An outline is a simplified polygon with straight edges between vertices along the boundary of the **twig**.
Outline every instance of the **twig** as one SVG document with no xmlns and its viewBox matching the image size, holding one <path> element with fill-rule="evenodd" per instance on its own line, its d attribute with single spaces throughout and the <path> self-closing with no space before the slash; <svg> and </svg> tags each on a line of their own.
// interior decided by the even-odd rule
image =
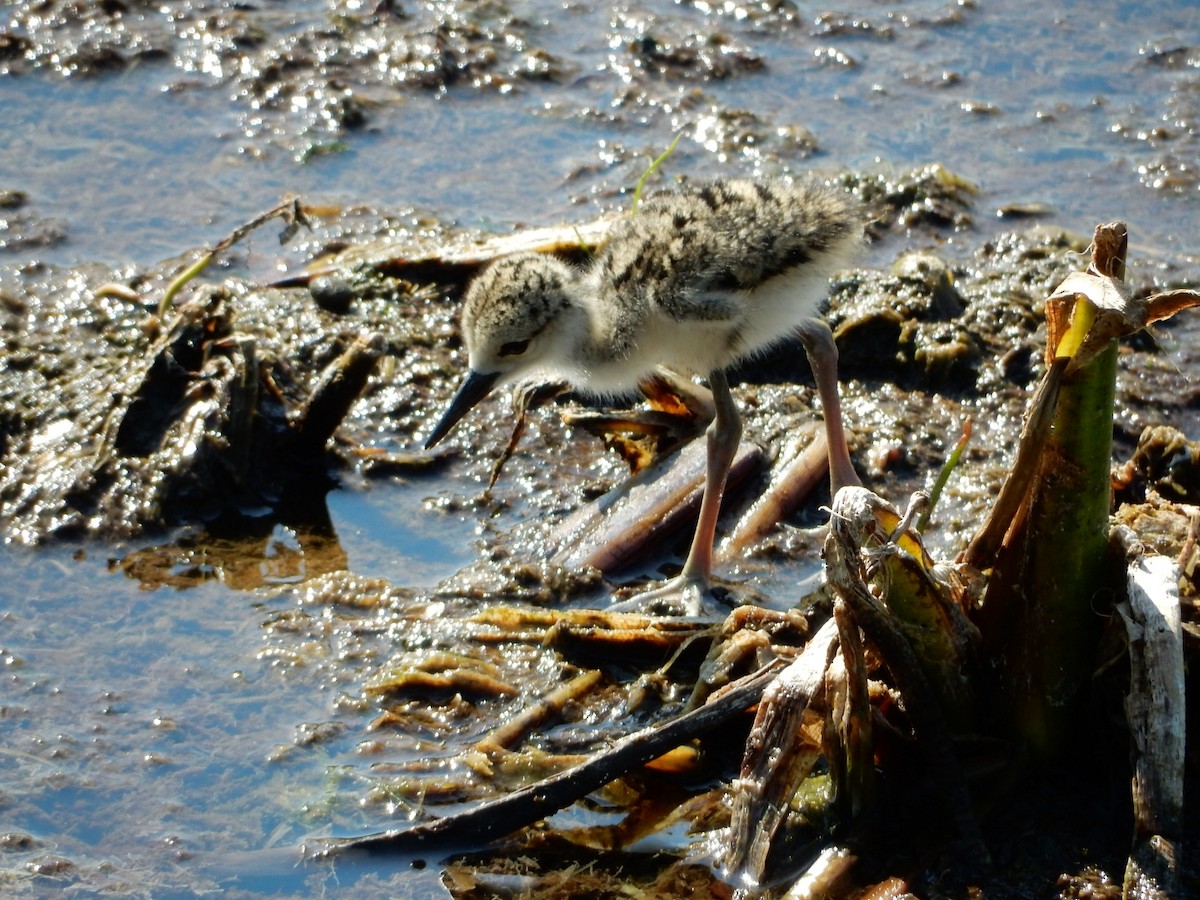
<svg viewBox="0 0 1200 900">
<path fill-rule="evenodd" d="M 185 285 L 204 271 L 216 257 L 240 241 L 249 233 L 273 218 L 283 216 L 288 223 L 282 240 L 286 240 L 294 231 L 297 225 L 307 223 L 297 198 L 291 197 L 235 229 L 231 234 L 205 252 L 174 279 L 167 287 L 157 309 L 157 314 L 160 319 L 170 310 L 174 298 Z"/>
<path fill-rule="evenodd" d="M 553 717 L 559 715 L 567 704 L 577 701 L 600 683 L 604 676 L 599 670 L 589 669 L 553 690 L 537 703 L 521 712 L 517 716 L 490 732 L 478 742 L 477 749 L 485 753 L 490 753 L 507 750 L 520 741 L 526 734 Z"/>
<path fill-rule="evenodd" d="M 363 391 L 385 349 L 384 339 L 377 333 L 364 333 L 358 337 L 339 357 L 324 370 L 299 414 L 292 449 L 302 457 L 313 457 L 320 453 Z"/>
</svg>

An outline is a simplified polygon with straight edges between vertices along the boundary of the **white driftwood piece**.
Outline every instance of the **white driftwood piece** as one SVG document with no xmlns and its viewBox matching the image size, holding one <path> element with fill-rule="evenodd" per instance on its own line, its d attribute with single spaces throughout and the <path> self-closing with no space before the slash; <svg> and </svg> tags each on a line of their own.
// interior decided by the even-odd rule
<svg viewBox="0 0 1200 900">
<path fill-rule="evenodd" d="M 1183 643 L 1178 585 L 1179 567 L 1173 559 L 1140 552 L 1131 532 L 1119 536 L 1128 554 L 1127 583 L 1128 600 L 1117 605 L 1129 638 L 1131 679 L 1125 706 L 1134 746 L 1133 798 L 1135 818 L 1134 844 L 1125 875 L 1125 897 L 1172 897 L 1178 874 L 1177 848 L 1182 832 L 1185 739 L 1186 730 Z"/>
</svg>

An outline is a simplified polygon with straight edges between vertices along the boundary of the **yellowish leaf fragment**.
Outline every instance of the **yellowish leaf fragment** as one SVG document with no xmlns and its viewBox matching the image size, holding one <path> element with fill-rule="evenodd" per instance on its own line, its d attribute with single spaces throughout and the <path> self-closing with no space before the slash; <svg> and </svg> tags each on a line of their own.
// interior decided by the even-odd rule
<svg viewBox="0 0 1200 900">
<path fill-rule="evenodd" d="M 1071 358 L 1077 353 L 1096 318 L 1096 308 L 1087 297 L 1080 295 L 1076 298 L 1070 325 L 1060 340 L 1056 349 L 1056 358 Z"/>
</svg>

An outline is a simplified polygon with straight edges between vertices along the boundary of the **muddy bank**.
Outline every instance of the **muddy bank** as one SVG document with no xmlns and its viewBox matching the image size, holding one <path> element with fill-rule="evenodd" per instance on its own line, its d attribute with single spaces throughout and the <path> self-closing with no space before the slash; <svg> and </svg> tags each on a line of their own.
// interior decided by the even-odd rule
<svg viewBox="0 0 1200 900">
<path fill-rule="evenodd" d="M 358 211 L 315 218 L 316 231 L 295 238 L 330 273 L 280 289 L 202 274 L 161 316 L 156 307 L 183 265 L 169 262 L 148 270 L 27 266 L 3 274 L 5 356 L 0 398 L 3 460 L 0 517 L 10 538 L 29 543 L 70 536 L 121 537 L 218 520 L 258 506 L 288 508 L 296 491 L 315 495 L 356 472 L 420 472 L 439 458 L 413 453 L 465 364 L 456 324 L 459 291 L 486 253 L 462 254 L 477 238 L 443 226 Z M 964 262 L 929 251 L 900 251 L 889 268 L 841 272 L 833 286 L 829 319 L 837 334 L 854 459 L 869 481 L 893 497 L 925 485 L 970 416 L 979 435 L 955 481 L 956 502 L 943 512 L 947 543 L 978 518 L 1006 465 L 1031 385 L 1041 372 L 1041 303 L 1086 247 L 1084 239 L 1059 230 L 1034 227 L 987 240 Z M 490 499 L 519 508 L 515 521 L 550 511 L 564 514 L 622 478 L 622 467 L 586 435 L 566 440 L 554 408 L 533 413 L 531 431 Z M 924 229 L 931 237 L 971 211 L 970 187 L 934 165 L 895 180 L 847 175 L 841 182 L 866 203 L 877 243 L 894 231 Z M 1146 424 L 1181 421 L 1198 398 L 1179 378 L 1195 361 L 1188 341 L 1178 340 L 1168 361 L 1160 344 L 1138 338 L 1127 347 L 1117 423 L 1118 445 L 1131 452 Z M 746 412 L 748 438 L 776 456 L 788 435 L 813 419 L 811 379 L 794 345 L 736 371 L 737 392 Z M 362 375 L 362 396 L 350 409 L 337 441 L 300 448 L 295 442 L 314 391 L 349 346 L 373 335 L 378 359 Z M 487 478 L 510 414 L 503 398 L 492 402 L 452 446 L 453 477 L 465 485 Z M 1150 270 L 1136 288 L 1148 292 L 1163 272 Z M 429 264 L 407 263 L 433 249 Z"/>
<path fill-rule="evenodd" d="M 559 607 L 607 605 L 614 587 L 674 570 L 679 548 L 657 546 L 627 570 L 606 576 L 551 563 L 563 522 L 630 477 L 625 463 L 561 414 L 580 408 L 571 396 L 538 408 L 493 489 L 484 490 L 515 420 L 507 397 L 494 397 L 436 457 L 416 451 L 458 382 L 465 359 L 455 323 L 461 285 L 476 263 L 408 265 L 437 247 L 469 252 L 486 233 L 623 211 L 648 159 L 685 134 L 662 179 L 820 169 L 867 204 L 873 241 L 863 264 L 835 278 L 831 303 L 854 459 L 868 484 L 897 503 L 928 482 L 971 417 L 975 433 L 928 532 L 935 556 L 953 555 L 977 526 L 1008 469 L 1029 390 L 1044 368 L 1042 302 L 1081 259 L 1096 220 L 1131 217 L 1130 282 L 1138 293 L 1197 283 L 1188 215 L 1195 207 L 1195 57 L 1169 20 L 1101 4 L 1045 22 L 1020 7 L 1032 65 L 986 43 L 992 30 L 1011 48 L 1014 24 L 989 7 L 927 3 L 838 15 L 783 4 L 686 4 L 660 9 L 459 4 L 17 3 L 0 14 L 0 90 L 76 90 L 74 111 L 122 84 L 146 112 L 133 128 L 120 108 L 89 124 L 113 151 L 144 166 L 139 147 L 217 187 L 157 195 L 141 174 L 107 174 L 103 196 L 136 182 L 135 215 L 115 218 L 103 202 L 61 201 L 16 166 L 0 203 L 0 528 L 6 541 L 41 546 L 18 560 L 1 657 L 10 673 L 19 774 L 0 801 L 14 815 L 0 882 L 21 889 L 246 889 L 342 889 L 388 897 L 413 884 L 466 896 L 523 888 L 549 892 L 590 864 L 596 890 L 725 891 L 681 828 L 647 842 L 668 852 L 585 850 L 551 836 L 451 860 L 310 871 L 224 857 L 225 851 L 299 845 L 314 829 L 346 834 L 393 826 L 441 805 L 484 800 L 669 712 L 686 700 L 708 625 L 627 622 L 613 631 Z M 997 864 L 988 894 L 1105 895 L 1128 852 L 1128 761 L 1117 708 L 1097 708 L 1085 766 L 1022 786 L 1046 804 L 1014 803 L 992 774 L 1009 748 L 979 752 L 987 841 Z M 1195 503 L 1197 323 L 1187 316 L 1121 344 L 1116 460 L 1122 501 L 1142 501 L 1150 484 L 1171 501 Z M 739 621 L 746 645 L 794 650 L 806 635 L 802 578 L 818 569 L 821 492 L 728 565 L 729 597 L 787 611 L 766 631 Z M 733 505 L 744 508 L 820 413 L 796 345 L 735 372 L 734 391 L 760 459 Z M 629 792 L 602 797 L 615 810 L 695 791 L 685 815 L 709 830 L 729 817 L 718 783 L 735 767 L 744 729 L 687 775 L 649 774 Z M 273 224 L 219 258 L 159 313 L 169 283 L 219 237 L 287 191 L 302 189 L 311 226 L 280 247 Z M 534 752 L 483 757 L 473 747 L 540 698 L 599 672 L 556 722 L 526 735 Z M 357 342 L 378 354 L 330 441 L 302 427 Z M 49 253 L 106 259 L 85 229 L 127 233 L 133 245 L 170 226 L 184 233 L 138 263 L 43 264 Z M 1189 520 L 1174 507 L 1169 517 L 1125 514 L 1164 553 L 1186 544 Z M 463 568 L 442 560 L 415 574 L 424 532 L 451 533 Z M 391 581 L 361 574 L 353 545 L 365 533 L 395 565 Z M 101 163 L 105 147 L 72 158 L 53 131 L 28 145 L 26 158 L 71 158 Z M 262 286 L 328 255 L 341 262 L 309 285 Z M 387 508 L 403 493 L 402 511 L 335 525 L 337 502 Z M 906 818 L 881 846 L 904 848 L 890 874 L 916 866 Z M 108 561 L 74 585 L 70 551 Z M 921 811 L 935 790 L 914 781 L 898 806 Z M 89 799 L 120 768 L 119 805 Z M 366 176 L 330 202 L 327 183 L 357 170 Z M 126 581 L 145 594 L 109 610 Z M 928 868 L 912 889 L 948 890 Z M 149 783 L 173 800 L 147 804 Z M 43 614 L 39 597 L 69 594 Z M 78 635 L 55 644 L 62 620 Z M 108 653 L 110 669 L 81 664 Z"/>
<path fill-rule="evenodd" d="M 461 245 L 470 238 L 445 229 L 367 242 L 310 284 L 287 289 L 263 289 L 236 279 L 188 285 L 169 311 L 156 310 L 178 267 L 124 272 L 95 267 L 68 272 L 35 265 L 7 275 L 5 289 L 6 377 L 3 381 L 4 520 L 11 535 L 28 543 L 63 536 L 125 537 L 174 525 L 195 524 L 256 506 L 281 504 L 291 485 L 320 492 L 321 467 L 358 466 L 370 449 L 412 449 L 457 377 L 461 349 L 456 331 L 456 297 L 475 265 L 444 267 L 440 283 L 403 280 L 438 275 L 437 260 L 425 271 L 389 263 L 415 256 L 422 244 Z M 932 258 L 900 262 L 897 274 L 863 271 L 845 274 L 836 292 L 832 319 L 842 335 L 846 373 L 917 387 L 941 386 L 968 393 L 978 381 L 986 343 L 1008 343 L 1026 378 L 1033 374 L 1032 345 L 1014 328 L 1031 310 L 989 316 L 1001 330 L 987 337 L 962 320 L 968 305 L 945 262 Z M 354 339 L 378 334 L 383 364 L 369 379 L 346 427 L 365 447 L 297 450 L 286 442 L 322 373 Z M 785 434 L 800 410 L 781 408 L 787 389 L 759 385 L 750 418 L 751 435 L 768 441 Z M 463 477 L 474 478 L 492 463 L 495 427 L 475 427 L 458 447 Z M 345 231 L 369 219 L 357 214 L 320 223 L 320 233 L 303 238 L 317 251 L 351 243 Z M 906 191 L 879 192 L 873 179 L 862 179 L 856 186 L 877 191 L 875 230 L 883 232 L 912 206 L 894 201 Z M 580 501 L 578 489 L 556 479 L 559 489 L 535 492 L 539 509 L 566 510 Z M 792 382 L 803 372 L 769 360 L 742 374 L 746 381 Z M 1016 277 L 1046 285 L 1052 270 L 1021 273 Z M 527 440 L 522 457 L 544 452 L 548 444 Z M 575 442 L 579 454 L 597 455 L 585 442 Z M 993 373 L 990 382 L 1023 387 Z M 490 415 L 505 417 L 504 403 L 496 403 Z M 518 483 L 526 474 L 517 468 L 509 476 Z M 775 360 L 795 359 L 796 353 L 784 351 Z"/>
<path fill-rule="evenodd" d="M 443 243 L 459 251 L 476 239 L 453 228 L 359 209 L 342 215 L 312 214 L 315 233 L 295 236 L 307 257 L 352 252 L 321 281 L 269 289 L 211 269 L 184 287 L 169 310 L 158 311 L 166 287 L 197 254 L 145 270 L 29 266 L 4 272 L 3 470 L 0 495 L 7 537 L 34 544 L 84 536 L 104 543 L 138 534 L 171 537 L 161 550 L 133 552 L 113 564 L 146 586 L 197 584 L 219 570 L 232 577 L 244 547 L 223 555 L 217 535 L 249 534 L 261 523 L 287 522 L 309 564 L 300 586 L 273 592 L 263 630 L 268 656 L 281 668 L 314 669 L 340 686 L 337 716 L 299 729 L 295 741 L 271 751 L 276 765 L 349 742 L 371 758 L 353 792 L 361 809 L 383 817 L 417 802 L 482 800 L 522 783 L 538 771 L 535 759 L 449 776 L 456 753 L 431 763 L 406 760 L 427 741 L 480 740 L 529 696 L 549 694 L 565 675 L 600 664 L 607 681 L 574 709 L 585 720 L 604 720 L 618 737 L 632 685 L 651 707 L 676 700 L 671 684 L 642 683 L 647 661 L 671 660 L 681 637 L 634 629 L 621 636 L 521 610 L 514 620 L 494 620 L 489 600 L 593 603 L 612 589 L 594 575 L 544 565 L 548 536 L 565 517 L 628 476 L 623 461 L 604 453 L 598 439 L 563 428 L 560 413 L 578 405 L 570 396 L 532 413 L 527 433 L 490 494 L 482 491 L 513 420 L 506 397 L 483 406 L 439 459 L 414 452 L 460 378 L 463 352 L 455 325 L 460 287 L 475 263 L 414 266 L 402 261 Z M 930 530 L 934 544 L 952 552 L 976 526 L 1006 470 L 1031 386 L 1043 369 L 1041 304 L 1086 248 L 1079 236 L 1037 227 L 981 241 L 967 261 L 900 249 L 886 268 L 852 268 L 834 279 L 829 317 L 840 339 L 852 450 L 867 483 L 891 498 L 925 486 L 970 415 L 977 433 Z M 331 486 L 352 490 L 393 479 L 424 480 L 442 490 L 422 516 L 475 516 L 481 524 L 480 560 L 430 593 L 352 576 L 331 541 L 322 497 Z M 747 440 L 763 446 L 768 466 L 791 436 L 813 423 L 813 393 L 795 347 L 737 371 L 734 391 L 747 416 Z M 1186 422 L 1195 394 L 1146 373 L 1171 370 L 1161 345 L 1137 339 L 1123 347 L 1117 453 L 1131 452 L 1146 422 Z M 365 336 L 380 355 L 331 442 L 300 452 L 297 426 L 339 357 Z M 903 216 L 943 204 L 966 215 L 972 208 L 969 191 L 944 193 L 945 173 L 924 167 L 886 190 L 870 175 L 843 183 L 869 203 L 877 241 L 887 242 Z M 815 556 L 817 545 L 802 527 L 821 520 L 819 496 L 750 553 L 739 570 L 772 572 L 798 553 Z M 1132 468 L 1168 486 L 1194 483 L 1170 437 L 1161 456 L 1146 448 Z M 542 751 L 570 757 L 600 734 L 574 718 L 538 742 Z M 708 870 L 663 859 L 638 876 L 648 884 L 714 883 Z M 485 853 L 444 870 L 462 884 L 490 883 L 496 859 Z M 536 846 L 522 877 L 579 859 L 559 846 Z M 1046 869 L 1004 835 L 992 837 L 1034 883 L 1045 883 Z M 1075 873 L 1062 888 L 1103 882 L 1105 874 L 1076 869 L 1066 847 L 1050 867 Z M 1119 861 L 1125 828 L 1088 837 L 1088 848 Z M 715 795 L 688 808 L 699 820 L 720 821 L 724 802 Z M 1187 321 L 1161 330 L 1186 356 Z M 1132 278 L 1139 292 L 1162 280 L 1162 268 Z M 800 597 L 790 584 L 767 602 L 787 607 Z M 671 674 L 686 681 L 697 662 L 684 654 Z M 949 223 L 941 217 L 921 226 L 930 241 Z M 1120 800 L 1090 792 L 1106 811 Z M 49 865 L 34 843 L 22 851 Z M 625 868 L 627 856 L 604 861 Z"/>
</svg>

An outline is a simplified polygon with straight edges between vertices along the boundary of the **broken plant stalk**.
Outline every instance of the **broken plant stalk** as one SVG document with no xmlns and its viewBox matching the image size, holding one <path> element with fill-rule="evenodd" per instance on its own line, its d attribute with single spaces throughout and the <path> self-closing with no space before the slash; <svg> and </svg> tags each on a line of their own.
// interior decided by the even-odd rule
<svg viewBox="0 0 1200 900">
<path fill-rule="evenodd" d="M 1074 728 L 1078 697 L 1091 675 L 1100 623 L 1096 601 L 1110 581 L 1107 560 L 1113 408 L 1117 360 L 1117 337 L 1134 329 L 1112 328 L 1112 316 L 1124 313 L 1114 308 L 1100 316 L 1099 292 L 1128 299 L 1123 283 L 1127 234 L 1123 223 L 1097 226 L 1089 275 L 1097 289 L 1084 293 L 1069 279 L 1048 301 L 1048 369 L 1022 438 L 1013 475 L 1000 500 L 1010 500 L 1003 517 L 994 517 L 964 555 L 964 561 L 992 571 L 980 622 L 988 655 L 998 672 L 1000 693 L 1016 732 L 1036 756 L 1052 756 L 1062 748 Z"/>
</svg>

